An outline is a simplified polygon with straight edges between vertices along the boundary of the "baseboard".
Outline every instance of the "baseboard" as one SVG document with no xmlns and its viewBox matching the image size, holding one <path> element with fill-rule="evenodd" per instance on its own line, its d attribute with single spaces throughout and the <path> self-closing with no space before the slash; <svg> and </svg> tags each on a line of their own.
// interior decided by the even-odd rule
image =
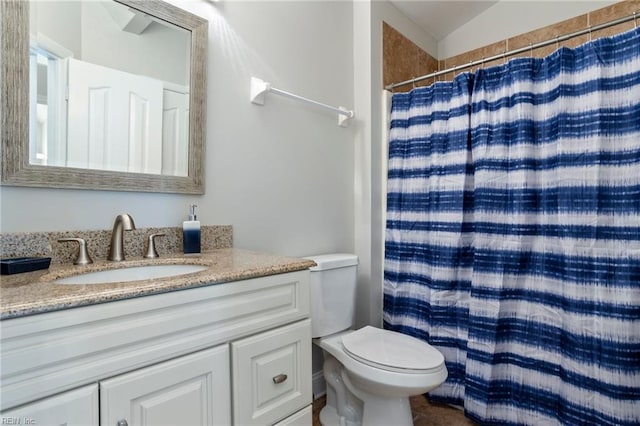
<svg viewBox="0 0 640 426">
<path fill-rule="evenodd" d="M 312 374 L 312 388 L 313 396 L 314 400 L 319 398 L 326 394 L 326 384 L 323 375 L 323 371 L 318 371 Z"/>
</svg>

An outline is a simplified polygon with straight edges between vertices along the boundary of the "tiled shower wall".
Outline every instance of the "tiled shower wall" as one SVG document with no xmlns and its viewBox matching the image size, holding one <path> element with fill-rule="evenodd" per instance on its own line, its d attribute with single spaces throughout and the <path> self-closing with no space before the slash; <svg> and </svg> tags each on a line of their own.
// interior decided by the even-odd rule
<svg viewBox="0 0 640 426">
<path fill-rule="evenodd" d="M 385 22 L 383 22 L 383 80 L 384 86 L 434 72 L 439 70 L 439 65 L 438 60 L 427 53 L 396 30 Z M 399 90 L 410 90 L 411 86 L 400 87 Z"/>
<path fill-rule="evenodd" d="M 507 39 L 445 59 L 437 60 L 385 23 L 383 27 L 383 78 L 384 86 L 460 65 L 538 43 L 630 15 L 639 12 L 638 22 L 640 23 L 640 0 L 627 0 L 564 21 Z M 574 47 L 594 39 L 618 34 L 633 28 L 636 24 L 633 20 L 628 22 L 570 39 L 560 43 L 559 46 Z M 523 53 L 518 56 L 546 57 L 559 47 L 552 44 L 547 46 Z M 456 74 L 449 73 L 436 79 L 439 80 L 452 80 Z M 413 87 L 409 84 L 393 90 L 400 91 L 408 91 Z M 501 64 L 504 60 L 484 63 L 484 67 Z M 433 79 L 416 83 L 416 86 L 433 84 Z M 517 56 L 511 56 L 507 60 Z"/>
</svg>

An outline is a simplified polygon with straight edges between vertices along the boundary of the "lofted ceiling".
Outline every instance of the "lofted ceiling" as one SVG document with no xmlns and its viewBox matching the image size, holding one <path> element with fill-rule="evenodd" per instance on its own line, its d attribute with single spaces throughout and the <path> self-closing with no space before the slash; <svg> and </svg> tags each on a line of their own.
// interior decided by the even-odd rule
<svg viewBox="0 0 640 426">
<path fill-rule="evenodd" d="M 425 31 L 434 37 L 436 41 L 440 41 L 449 34 L 481 13 L 498 2 L 481 0 L 473 1 L 442 0 L 438 1 L 432 0 L 390 0 L 391 3 L 401 12 L 408 17 Z"/>
</svg>

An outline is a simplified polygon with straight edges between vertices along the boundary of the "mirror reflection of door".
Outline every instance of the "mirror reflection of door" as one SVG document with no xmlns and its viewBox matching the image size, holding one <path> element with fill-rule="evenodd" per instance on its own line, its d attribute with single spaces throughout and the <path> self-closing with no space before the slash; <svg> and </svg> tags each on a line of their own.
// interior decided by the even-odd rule
<svg viewBox="0 0 640 426">
<path fill-rule="evenodd" d="M 166 85 L 163 93 L 162 142 L 162 175 L 184 176 L 188 176 L 188 145 L 189 123 L 189 95 L 185 88 L 170 86 Z"/>
<path fill-rule="evenodd" d="M 68 71 L 69 75 L 68 96 L 68 121 L 75 124 L 68 127 L 67 152 L 67 160 L 65 165 L 69 167 L 158 174 L 162 168 L 162 105 L 163 87 L 160 81 L 73 59 L 69 59 Z"/>
</svg>

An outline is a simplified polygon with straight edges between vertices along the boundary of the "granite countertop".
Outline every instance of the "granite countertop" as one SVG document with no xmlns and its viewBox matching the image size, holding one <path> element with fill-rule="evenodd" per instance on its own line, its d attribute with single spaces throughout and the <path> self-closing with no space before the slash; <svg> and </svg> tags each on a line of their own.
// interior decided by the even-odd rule
<svg viewBox="0 0 640 426">
<path fill-rule="evenodd" d="M 315 265 L 313 261 L 305 259 L 281 256 L 231 248 L 210 250 L 197 256 L 177 254 L 155 259 L 131 258 L 122 262 L 96 261 L 88 266 L 76 266 L 71 264 L 53 265 L 47 270 L 11 275 L 3 275 L 0 279 L 0 319 L 7 319 L 53 311 L 191 288 L 307 269 Z M 122 283 L 75 285 L 55 284 L 51 281 L 80 273 L 93 272 L 126 267 L 177 263 L 210 266 L 206 271 L 171 277 Z"/>
</svg>

